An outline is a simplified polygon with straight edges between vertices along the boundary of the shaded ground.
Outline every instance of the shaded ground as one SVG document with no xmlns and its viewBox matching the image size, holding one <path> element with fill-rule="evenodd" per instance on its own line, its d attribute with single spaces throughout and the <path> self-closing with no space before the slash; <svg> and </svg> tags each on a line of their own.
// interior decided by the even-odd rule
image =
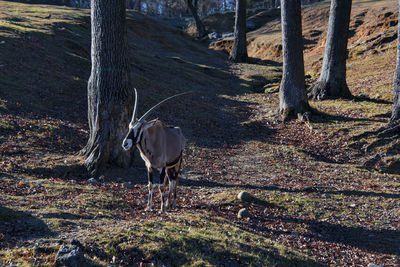
<svg viewBox="0 0 400 267">
<path fill-rule="evenodd" d="M 278 59 L 261 61 L 254 58 L 249 64 L 227 64 L 224 54 L 210 50 L 180 31 L 157 20 L 135 13 L 128 14 L 129 37 L 132 54 L 133 78 L 141 98 L 140 111 L 175 92 L 190 90 L 197 92 L 173 106 L 161 108 L 157 116 L 168 123 L 180 125 L 188 140 L 179 188 L 178 209 L 166 214 L 144 212 L 147 197 L 145 173 L 141 159 L 130 170 L 112 170 L 97 178 L 101 183 L 91 184 L 82 169 L 82 160 L 74 154 L 84 145 L 87 137 L 86 112 L 86 83 L 89 73 L 89 18 L 86 10 L 16 4 L 0 1 L 0 265 L 21 264 L 51 265 L 59 246 L 77 237 L 85 247 L 85 254 L 94 264 L 105 265 L 112 263 L 128 266 L 150 263 L 167 266 L 184 265 L 208 265 L 303 266 L 326 265 L 365 266 L 372 263 L 394 266 L 400 264 L 400 175 L 379 172 L 364 162 L 371 154 L 365 152 L 365 147 L 374 142 L 376 136 L 369 134 L 386 124 L 391 106 L 391 85 L 389 79 L 394 74 L 394 43 L 388 43 L 380 53 L 360 54 L 350 59 L 348 69 L 349 85 L 356 99 L 318 102 L 310 103 L 318 112 L 308 125 L 298 121 L 281 124 L 275 114 L 278 99 L 277 92 L 269 89 L 263 94 L 265 84 L 276 85 L 280 80 L 281 65 Z M 235 198 L 242 189 L 254 194 L 258 200 L 252 203 L 242 203 Z M 251 214 L 249 218 L 237 219 L 237 211 L 246 206 Z M 156 193 L 154 207 L 158 209 L 160 202 Z"/>
</svg>

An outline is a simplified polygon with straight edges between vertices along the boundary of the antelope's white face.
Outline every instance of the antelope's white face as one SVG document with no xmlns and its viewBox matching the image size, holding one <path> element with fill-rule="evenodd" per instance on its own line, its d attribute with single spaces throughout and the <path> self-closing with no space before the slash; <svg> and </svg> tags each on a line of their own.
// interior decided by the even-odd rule
<svg viewBox="0 0 400 267">
<path fill-rule="evenodd" d="M 131 149 L 138 141 L 139 132 L 142 125 L 141 123 L 137 123 L 133 125 L 131 123 L 129 126 L 129 130 L 122 144 L 123 149 L 127 151 Z"/>
</svg>

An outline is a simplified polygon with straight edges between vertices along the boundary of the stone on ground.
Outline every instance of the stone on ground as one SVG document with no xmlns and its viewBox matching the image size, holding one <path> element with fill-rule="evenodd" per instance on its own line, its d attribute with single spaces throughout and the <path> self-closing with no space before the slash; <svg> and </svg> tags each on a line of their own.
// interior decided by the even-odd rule
<svg viewBox="0 0 400 267">
<path fill-rule="evenodd" d="M 246 208 L 241 208 L 243 209 L 240 209 L 237 216 L 240 220 L 240 218 L 245 218 L 250 217 L 250 213 L 249 212 Z"/>
<path fill-rule="evenodd" d="M 254 198 L 251 194 L 245 191 L 243 191 L 239 193 L 237 197 L 238 199 L 242 201 L 251 202 Z"/>
</svg>

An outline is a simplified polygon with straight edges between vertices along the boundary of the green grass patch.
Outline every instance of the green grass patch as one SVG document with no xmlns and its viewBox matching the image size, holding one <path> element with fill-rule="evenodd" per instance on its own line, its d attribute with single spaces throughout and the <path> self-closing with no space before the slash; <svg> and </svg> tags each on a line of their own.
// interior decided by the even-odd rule
<svg viewBox="0 0 400 267">
<path fill-rule="evenodd" d="M 150 259 L 158 264 L 171 264 L 175 266 L 202 266 L 231 265 L 236 266 L 244 264 L 248 266 L 319 266 L 313 260 L 301 254 L 274 243 L 263 237 L 241 229 L 223 219 L 212 217 L 206 214 L 192 213 L 180 216 L 173 221 L 150 220 L 136 225 L 130 231 L 122 231 L 109 240 L 103 239 L 103 244 L 110 255 L 118 256 L 125 251 L 132 251 Z"/>
</svg>

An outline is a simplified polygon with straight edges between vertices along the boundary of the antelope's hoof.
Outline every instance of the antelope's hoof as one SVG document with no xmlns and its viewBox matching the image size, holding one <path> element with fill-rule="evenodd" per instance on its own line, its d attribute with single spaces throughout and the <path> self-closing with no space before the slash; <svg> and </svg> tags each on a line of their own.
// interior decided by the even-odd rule
<svg viewBox="0 0 400 267">
<path fill-rule="evenodd" d="M 152 211 L 151 207 L 146 207 L 145 211 L 150 212 Z"/>
</svg>

